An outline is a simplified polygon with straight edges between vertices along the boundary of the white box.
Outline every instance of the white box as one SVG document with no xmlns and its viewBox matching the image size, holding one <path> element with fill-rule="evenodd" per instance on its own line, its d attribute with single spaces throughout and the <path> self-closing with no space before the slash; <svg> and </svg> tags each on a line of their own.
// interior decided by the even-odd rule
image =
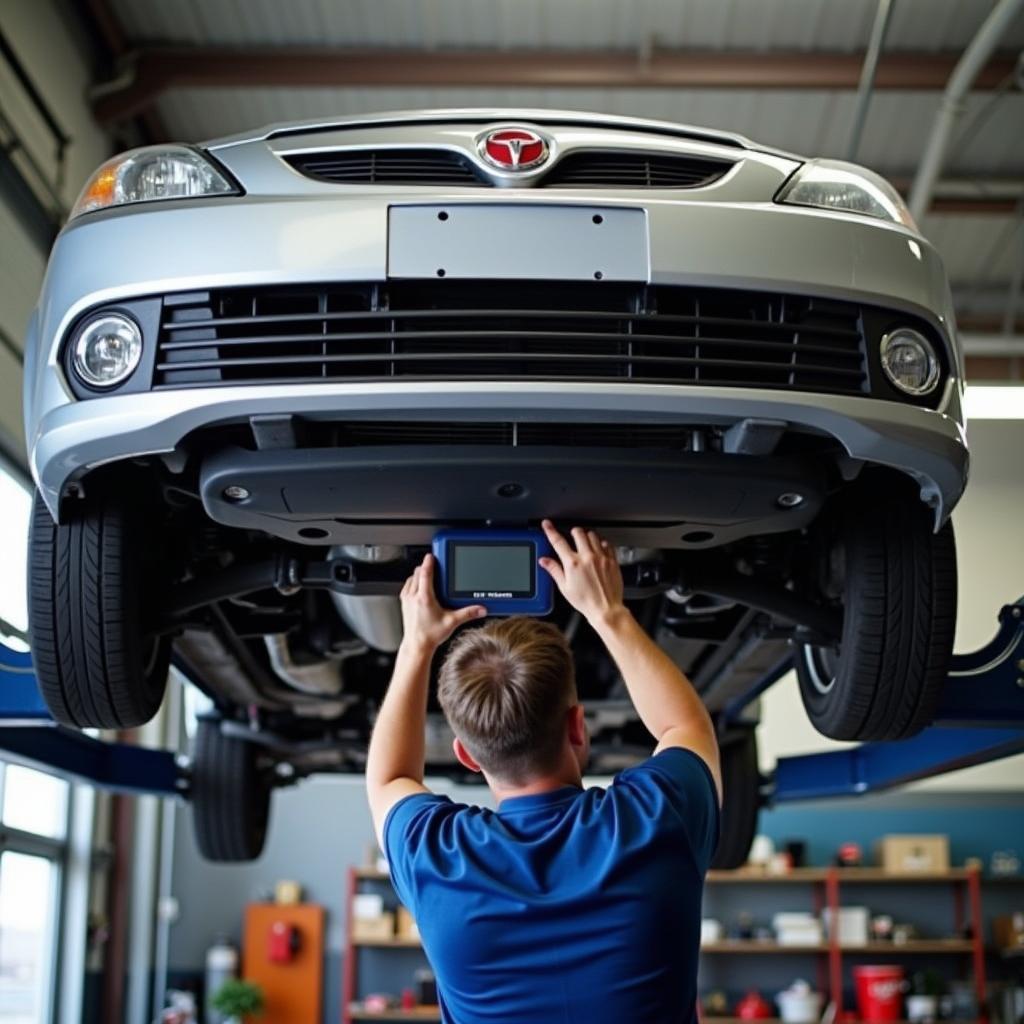
<svg viewBox="0 0 1024 1024">
<path fill-rule="evenodd" d="M 841 946 L 863 946 L 868 944 L 870 913 L 867 907 L 839 907 L 838 924 L 838 941 Z M 822 919 L 826 936 L 831 937 L 831 908 L 826 908 L 822 913 Z"/>
<path fill-rule="evenodd" d="M 380 894 L 368 893 L 361 893 L 354 896 L 352 904 L 352 916 L 358 920 L 370 920 L 378 918 L 383 914 L 384 908 L 383 898 Z"/>
<path fill-rule="evenodd" d="M 777 941 L 780 946 L 788 946 L 793 947 L 822 945 L 823 939 L 823 933 L 819 923 L 814 929 L 804 929 L 782 930 L 776 933 Z"/>
<path fill-rule="evenodd" d="M 813 914 L 804 912 L 779 912 L 772 917 L 772 928 L 777 931 L 790 929 L 811 928 L 819 929 L 819 921 Z"/>
<path fill-rule="evenodd" d="M 823 937 L 821 922 L 813 914 L 802 912 L 782 912 L 775 915 L 772 920 L 772 926 L 779 944 L 786 946 L 796 946 L 817 945 L 822 943 Z"/>
</svg>

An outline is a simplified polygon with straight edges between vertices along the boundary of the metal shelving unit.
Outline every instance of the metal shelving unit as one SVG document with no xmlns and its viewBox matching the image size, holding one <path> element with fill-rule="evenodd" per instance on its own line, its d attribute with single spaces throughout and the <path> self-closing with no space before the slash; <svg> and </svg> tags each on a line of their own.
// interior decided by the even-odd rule
<svg viewBox="0 0 1024 1024">
<path fill-rule="evenodd" d="M 978 1006 L 986 1005 L 986 982 L 980 870 L 972 868 L 955 868 L 939 873 L 893 874 L 877 868 L 830 868 L 798 868 L 784 874 L 774 875 L 748 869 L 710 872 L 707 877 L 708 886 L 779 885 L 812 885 L 815 910 L 830 909 L 834 925 L 826 941 L 815 945 L 787 945 L 757 940 L 724 940 L 702 946 L 701 955 L 814 955 L 826 959 L 829 997 L 836 1005 L 837 1015 L 843 1013 L 843 959 L 865 955 L 891 957 L 922 955 L 958 955 L 971 957 Z M 947 938 L 917 939 L 905 943 L 871 942 L 864 945 L 841 945 L 838 940 L 838 915 L 843 887 L 860 885 L 894 885 L 905 886 L 950 885 L 953 898 L 953 935 Z M 970 925 L 971 938 L 959 938 L 966 924 Z"/>
<path fill-rule="evenodd" d="M 715 956 L 721 954 L 767 956 L 811 955 L 822 958 L 827 971 L 829 996 L 841 1013 L 843 1009 L 843 959 L 865 955 L 889 957 L 931 955 L 970 956 L 973 965 L 979 1008 L 986 1004 L 985 952 L 981 908 L 981 875 L 977 869 L 956 868 L 940 873 L 892 874 L 876 868 L 803 868 L 776 875 L 746 869 L 710 872 L 706 880 L 709 887 L 754 885 L 758 886 L 813 885 L 816 909 L 831 908 L 833 921 L 837 921 L 843 887 L 860 885 L 951 886 L 954 906 L 953 933 L 961 933 L 965 924 L 971 924 L 971 939 L 953 937 L 911 940 L 905 943 L 875 942 L 854 946 L 839 944 L 835 927 L 825 943 L 809 945 L 787 945 L 772 941 L 751 940 L 723 940 L 702 946 L 701 955 Z M 344 1024 L 365 1020 L 406 1021 L 440 1021 L 439 1012 L 432 1008 L 375 1012 L 363 1009 L 357 998 L 358 948 L 400 949 L 421 948 L 419 940 L 391 939 L 349 941 L 343 969 Z M 351 934 L 351 905 L 361 881 L 391 882 L 388 874 L 374 869 L 350 868 L 348 873 L 347 906 L 348 934 Z M 704 1024 L 738 1024 L 735 1017 L 707 1017 Z"/>
<path fill-rule="evenodd" d="M 435 1007 L 419 1007 L 413 1010 L 391 1009 L 384 1011 L 368 1011 L 360 1001 L 358 995 L 358 966 L 359 949 L 397 950 L 422 949 L 422 944 L 416 939 L 393 937 L 388 939 L 354 940 L 348 939 L 343 962 L 342 991 L 342 1024 L 350 1024 L 365 1020 L 393 1021 L 440 1022 L 440 1011 Z M 390 884 L 389 873 L 366 868 L 349 868 L 347 873 L 346 896 L 346 935 L 351 936 L 353 932 L 352 907 L 361 882 L 385 882 Z"/>
</svg>

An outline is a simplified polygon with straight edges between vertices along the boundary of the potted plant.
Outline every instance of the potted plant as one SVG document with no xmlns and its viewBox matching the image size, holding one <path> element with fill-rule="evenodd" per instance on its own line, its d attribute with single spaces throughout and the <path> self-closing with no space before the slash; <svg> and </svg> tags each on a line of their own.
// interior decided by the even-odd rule
<svg viewBox="0 0 1024 1024">
<path fill-rule="evenodd" d="M 228 1019 L 226 1024 L 241 1024 L 242 1015 L 258 1016 L 262 1014 L 264 1007 L 263 992 L 257 984 L 240 979 L 228 979 L 211 997 L 211 1007 Z"/>
<path fill-rule="evenodd" d="M 911 992 L 906 1001 L 906 1008 L 908 1020 L 917 1024 L 924 1024 L 935 1021 L 938 1016 L 939 1001 L 946 988 L 944 978 L 935 970 L 930 968 L 914 974 L 911 979 Z"/>
</svg>

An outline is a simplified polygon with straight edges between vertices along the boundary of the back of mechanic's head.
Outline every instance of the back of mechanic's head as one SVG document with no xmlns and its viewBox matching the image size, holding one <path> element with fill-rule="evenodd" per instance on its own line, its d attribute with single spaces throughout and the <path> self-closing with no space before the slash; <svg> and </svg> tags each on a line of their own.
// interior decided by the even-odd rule
<svg viewBox="0 0 1024 1024">
<path fill-rule="evenodd" d="M 482 627 L 463 631 L 452 644 L 439 674 L 438 697 L 447 720 L 469 753 L 485 772 L 507 782 L 522 783 L 557 768 L 566 734 L 566 712 L 577 700 L 572 653 L 562 632 L 550 623 L 520 616 L 490 622 Z"/>
</svg>

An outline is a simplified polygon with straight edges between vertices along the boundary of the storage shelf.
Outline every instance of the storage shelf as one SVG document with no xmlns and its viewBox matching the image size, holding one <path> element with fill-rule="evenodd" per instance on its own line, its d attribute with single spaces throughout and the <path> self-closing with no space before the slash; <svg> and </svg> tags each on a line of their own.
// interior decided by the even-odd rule
<svg viewBox="0 0 1024 1024">
<path fill-rule="evenodd" d="M 852 868 L 797 868 L 782 874 L 773 874 L 755 869 L 743 868 L 730 871 L 710 871 L 707 875 L 707 883 L 712 884 L 790 884 L 806 882 L 825 882 L 834 871 L 840 884 L 865 884 L 869 883 L 894 884 L 935 883 L 965 881 L 971 874 L 971 870 L 964 868 L 952 868 L 944 872 L 914 873 L 892 873 L 873 867 Z"/>
<path fill-rule="evenodd" d="M 381 1011 L 367 1010 L 361 1002 L 349 1005 L 349 1017 L 354 1020 L 410 1021 L 426 1022 L 431 1021 L 441 1021 L 439 1009 L 432 1007 L 422 1007 L 411 1010 L 393 1009 Z"/>
<path fill-rule="evenodd" d="M 784 945 L 774 941 L 746 940 L 723 940 L 701 945 L 700 954 L 718 954 L 731 953 L 754 954 L 794 954 L 827 953 L 829 949 L 828 943 L 816 944 Z"/>
<path fill-rule="evenodd" d="M 813 882 L 824 882 L 828 875 L 828 869 L 812 868 L 797 868 L 781 874 L 771 874 L 764 871 L 741 868 L 733 870 L 712 870 L 707 873 L 706 880 L 708 884 L 777 884 Z"/>
<path fill-rule="evenodd" d="M 856 954 L 860 952 L 893 955 L 929 953 L 971 953 L 975 947 L 971 940 L 949 939 L 919 939 L 900 944 L 889 942 L 872 942 L 862 946 L 841 946 L 843 954 Z"/>
<path fill-rule="evenodd" d="M 922 939 L 900 944 L 889 942 L 874 942 L 863 945 L 842 945 L 838 948 L 843 955 L 872 954 L 896 955 L 934 953 L 969 953 L 974 949 L 970 940 L 948 939 Z M 741 954 L 794 954 L 827 953 L 830 949 L 829 943 L 791 945 L 770 941 L 751 940 L 722 940 L 700 946 L 700 952 L 710 954 L 736 953 Z"/>
</svg>

